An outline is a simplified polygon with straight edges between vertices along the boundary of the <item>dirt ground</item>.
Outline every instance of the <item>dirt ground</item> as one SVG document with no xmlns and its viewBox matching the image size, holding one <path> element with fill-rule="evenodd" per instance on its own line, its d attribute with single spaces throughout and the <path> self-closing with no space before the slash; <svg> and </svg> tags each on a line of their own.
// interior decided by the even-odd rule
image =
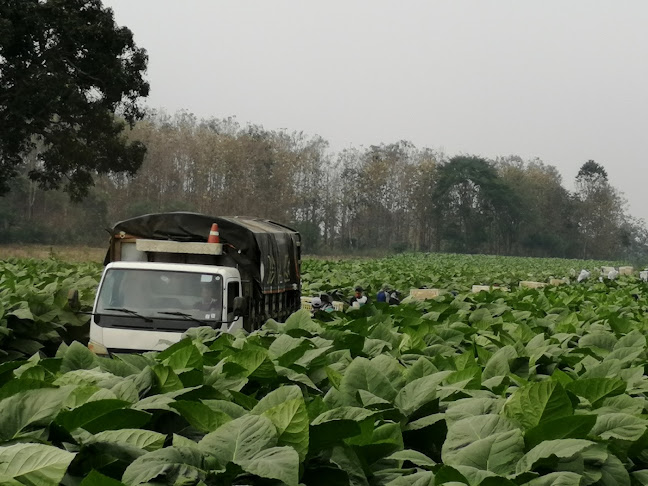
<svg viewBox="0 0 648 486">
<path fill-rule="evenodd" d="M 41 245 L 0 245 L 0 260 L 5 260 L 11 258 L 29 258 L 42 259 L 53 258 L 70 262 L 93 262 L 102 263 L 106 252 L 107 248 L 97 248 L 82 246 L 63 246 Z"/>
</svg>

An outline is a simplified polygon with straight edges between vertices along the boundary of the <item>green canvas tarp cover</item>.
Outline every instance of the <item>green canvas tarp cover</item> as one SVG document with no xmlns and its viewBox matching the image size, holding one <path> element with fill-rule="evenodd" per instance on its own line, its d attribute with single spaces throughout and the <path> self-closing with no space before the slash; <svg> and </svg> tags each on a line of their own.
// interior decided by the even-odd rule
<svg viewBox="0 0 648 486">
<path fill-rule="evenodd" d="M 300 256 L 300 236 L 297 231 L 278 223 L 258 218 L 211 216 L 197 213 L 183 212 L 170 212 L 144 215 L 116 223 L 112 230 L 112 239 L 121 233 L 139 238 L 188 242 L 206 242 L 213 222 L 217 223 L 224 252 L 257 281 L 264 293 L 280 292 L 299 288 L 300 278 L 299 262 Z M 105 262 L 110 263 L 110 251 Z"/>
</svg>

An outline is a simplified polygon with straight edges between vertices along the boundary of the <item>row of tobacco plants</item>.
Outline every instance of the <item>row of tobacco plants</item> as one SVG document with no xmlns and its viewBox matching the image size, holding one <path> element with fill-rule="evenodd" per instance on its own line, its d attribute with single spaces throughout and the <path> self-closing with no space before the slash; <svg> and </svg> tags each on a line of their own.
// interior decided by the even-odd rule
<svg viewBox="0 0 648 486">
<path fill-rule="evenodd" d="M 645 417 L 648 380 L 644 374 L 647 354 L 646 283 L 624 277 L 615 282 L 593 282 L 534 290 L 446 293 L 432 300 L 389 306 L 381 303 L 342 313 L 310 315 L 304 310 L 292 315 L 286 323 L 268 322 L 263 329 L 249 335 L 220 334 L 209 328 L 194 328 L 182 341 L 159 353 L 97 357 L 80 344 L 61 345 L 53 358 L 35 352 L 29 359 L 7 361 L 0 365 L 0 483 L 11 485 L 235 485 L 252 484 L 269 485 L 432 486 L 436 485 L 619 486 L 648 484 L 648 423 Z"/>
</svg>

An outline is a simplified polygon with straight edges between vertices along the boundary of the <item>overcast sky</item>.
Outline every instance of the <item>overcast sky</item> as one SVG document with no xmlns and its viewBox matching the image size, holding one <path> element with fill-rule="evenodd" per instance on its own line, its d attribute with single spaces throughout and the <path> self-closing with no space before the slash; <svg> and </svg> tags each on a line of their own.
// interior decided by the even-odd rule
<svg viewBox="0 0 648 486">
<path fill-rule="evenodd" d="M 131 28 L 138 45 L 148 50 L 151 94 L 146 104 L 173 112 L 183 108 L 201 117 L 235 117 L 241 122 L 259 123 L 270 129 L 300 130 L 327 138 L 333 149 L 408 140 L 419 146 L 444 150 L 449 156 L 462 153 L 491 157 L 514 154 L 527 158 L 537 157 L 559 169 L 569 189 L 580 166 L 590 158 L 605 166 L 613 185 L 624 192 L 630 203 L 630 213 L 648 220 L 647 154 L 648 112 L 648 0 L 545 0 L 532 2 L 515 0 L 390 1 L 218 0 L 104 0 L 104 4 L 113 8 L 117 23 Z"/>
</svg>

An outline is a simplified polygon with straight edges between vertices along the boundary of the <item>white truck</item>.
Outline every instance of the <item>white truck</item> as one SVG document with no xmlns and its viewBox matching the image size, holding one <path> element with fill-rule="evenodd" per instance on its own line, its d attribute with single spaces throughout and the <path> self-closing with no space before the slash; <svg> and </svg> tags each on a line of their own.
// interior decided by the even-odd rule
<svg viewBox="0 0 648 486">
<path fill-rule="evenodd" d="M 177 212 L 145 215 L 117 223 L 112 230 L 110 244 L 92 313 L 88 348 L 100 355 L 122 352 L 138 352 L 163 349 L 178 340 L 187 329 L 197 326 L 209 326 L 228 332 L 243 328 L 248 331 L 258 329 L 269 317 L 282 322 L 301 306 L 300 263 L 301 253 L 299 232 L 280 224 L 264 219 L 233 217 L 216 217 L 195 213 Z M 217 225 L 220 241 L 208 242 L 213 223 Z"/>
</svg>

